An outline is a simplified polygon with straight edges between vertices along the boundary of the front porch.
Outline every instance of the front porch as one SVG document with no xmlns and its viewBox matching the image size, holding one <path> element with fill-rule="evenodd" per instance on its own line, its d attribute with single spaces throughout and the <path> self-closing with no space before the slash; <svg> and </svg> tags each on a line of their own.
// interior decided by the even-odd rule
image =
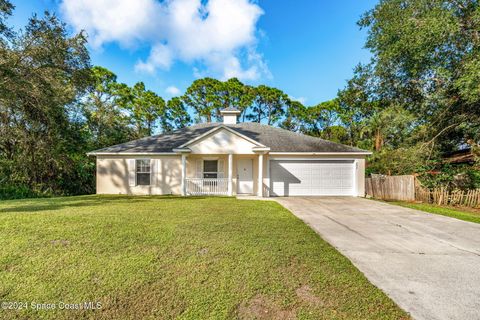
<svg viewBox="0 0 480 320">
<path fill-rule="evenodd" d="M 181 188 L 183 196 L 200 196 L 204 195 L 213 196 L 254 195 L 260 197 L 268 197 L 268 182 L 265 173 L 268 171 L 266 157 L 263 153 L 259 154 L 194 154 L 182 153 L 182 183 Z"/>
<path fill-rule="evenodd" d="M 229 178 L 186 178 L 186 195 L 198 196 L 201 195 L 231 195 L 228 188 L 229 182 Z"/>
</svg>

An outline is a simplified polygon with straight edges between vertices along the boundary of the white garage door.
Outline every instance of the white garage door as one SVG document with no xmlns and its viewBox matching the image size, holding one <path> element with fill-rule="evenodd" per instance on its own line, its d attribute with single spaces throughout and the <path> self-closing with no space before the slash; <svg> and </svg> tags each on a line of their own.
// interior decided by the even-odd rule
<svg viewBox="0 0 480 320">
<path fill-rule="evenodd" d="M 272 196 L 308 196 L 321 195 L 344 196 L 349 196 L 353 195 L 354 185 L 354 160 L 270 160 L 270 187 Z"/>
</svg>

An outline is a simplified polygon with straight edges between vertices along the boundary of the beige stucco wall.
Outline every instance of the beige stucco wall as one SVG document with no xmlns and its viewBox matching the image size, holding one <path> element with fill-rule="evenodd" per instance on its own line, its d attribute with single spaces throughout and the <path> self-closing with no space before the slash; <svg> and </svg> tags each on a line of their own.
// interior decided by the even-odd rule
<svg viewBox="0 0 480 320">
<path fill-rule="evenodd" d="M 181 156 L 171 155 L 173 156 L 153 156 L 149 157 L 121 156 L 97 156 L 97 173 L 96 186 L 97 194 L 137 194 L 142 195 L 181 194 Z M 140 159 L 142 158 L 147 159 L 154 159 L 155 163 L 152 181 L 154 184 L 150 186 L 129 186 L 129 176 L 128 159 Z"/>
<path fill-rule="evenodd" d="M 135 194 L 146 195 L 150 194 L 154 195 L 163 194 L 181 194 L 181 157 L 175 155 L 163 156 L 138 157 L 130 156 L 97 156 L 97 194 Z M 365 192 L 365 156 L 346 156 L 290 155 L 286 154 L 282 155 L 267 155 L 263 155 L 263 183 L 264 195 L 268 195 L 268 189 L 270 184 L 269 175 L 269 162 L 270 158 L 307 159 L 338 159 L 342 158 L 347 159 L 354 159 L 356 162 L 356 192 L 357 196 L 364 196 Z M 151 186 L 129 186 L 128 159 L 141 159 L 139 158 L 156 159 L 155 173 L 156 179 L 151 179 L 156 183 Z M 196 177 L 196 159 L 223 159 L 224 167 L 224 177 L 228 178 L 228 155 L 224 154 L 189 154 L 187 157 L 187 177 L 192 178 Z M 258 186 L 258 154 L 233 154 L 233 191 L 236 195 L 237 187 L 237 163 L 238 159 L 252 159 L 253 163 L 253 171 L 254 193 L 257 194 Z"/>
</svg>

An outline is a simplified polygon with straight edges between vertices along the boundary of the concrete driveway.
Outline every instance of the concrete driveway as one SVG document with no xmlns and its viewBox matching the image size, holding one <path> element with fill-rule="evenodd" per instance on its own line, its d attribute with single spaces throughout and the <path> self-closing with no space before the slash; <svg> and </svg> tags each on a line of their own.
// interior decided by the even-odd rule
<svg viewBox="0 0 480 320">
<path fill-rule="evenodd" d="M 357 268 L 362 271 L 371 282 L 385 292 L 402 308 L 408 312 L 416 319 L 480 319 L 480 225 L 459 220 L 360 198 L 322 197 L 292 197 L 288 198 L 276 198 L 279 202 L 308 224 L 326 240 L 352 261 Z"/>
</svg>

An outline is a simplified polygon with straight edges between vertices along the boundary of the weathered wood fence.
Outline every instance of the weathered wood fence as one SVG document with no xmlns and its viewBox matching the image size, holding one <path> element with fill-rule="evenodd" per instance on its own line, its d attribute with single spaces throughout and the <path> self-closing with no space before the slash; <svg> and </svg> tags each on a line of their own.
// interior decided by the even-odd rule
<svg viewBox="0 0 480 320">
<path fill-rule="evenodd" d="M 372 178 L 366 178 L 366 194 L 369 196 L 377 199 L 388 200 L 415 201 L 415 177 L 411 175 L 395 176 L 372 175 Z"/>
<path fill-rule="evenodd" d="M 480 207 L 480 189 L 472 190 L 457 190 L 449 191 L 443 188 L 437 188 L 430 190 L 420 185 L 422 184 L 417 184 L 415 192 L 416 195 L 415 200 L 418 201 L 440 205 L 464 206 L 467 207 Z"/>
<path fill-rule="evenodd" d="M 480 189 L 474 190 L 456 190 L 450 191 L 444 188 L 429 189 L 423 186 L 413 175 L 395 176 L 372 175 L 372 177 L 366 179 L 366 194 L 371 197 L 384 200 L 417 201 L 441 205 L 463 206 L 470 207 L 480 207 Z"/>
</svg>

